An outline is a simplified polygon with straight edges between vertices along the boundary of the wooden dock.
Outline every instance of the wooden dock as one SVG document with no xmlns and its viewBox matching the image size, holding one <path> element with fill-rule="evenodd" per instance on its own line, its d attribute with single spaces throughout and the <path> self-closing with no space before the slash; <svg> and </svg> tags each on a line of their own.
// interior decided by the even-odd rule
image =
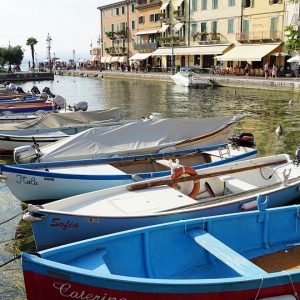
<svg viewBox="0 0 300 300">
<path fill-rule="evenodd" d="M 6 81 L 11 82 L 16 82 L 35 81 L 54 80 L 54 73 L 52 72 L 17 72 L 15 73 L 0 73 L 0 83 L 2 83 Z"/>
</svg>

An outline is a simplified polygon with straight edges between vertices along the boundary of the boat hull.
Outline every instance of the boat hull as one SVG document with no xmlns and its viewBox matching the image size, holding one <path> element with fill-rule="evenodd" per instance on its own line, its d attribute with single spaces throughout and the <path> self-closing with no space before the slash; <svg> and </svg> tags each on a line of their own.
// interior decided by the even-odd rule
<svg viewBox="0 0 300 300">
<path fill-rule="evenodd" d="M 217 204 L 212 203 L 205 206 L 184 210 L 139 216 L 111 217 L 92 215 L 80 215 L 64 213 L 58 213 L 54 211 L 44 211 L 40 214 L 32 214 L 37 217 L 37 221 L 33 220 L 31 224 L 35 240 L 36 249 L 40 250 L 45 249 L 60 245 L 85 239 L 108 234 L 135 228 L 188 219 L 240 212 L 243 212 L 242 205 L 256 200 L 258 195 L 269 196 L 269 203 L 268 207 L 275 207 L 284 205 L 292 201 L 297 199 L 300 195 L 299 191 L 300 187 L 300 181 L 283 188 L 279 188 L 275 190 L 266 192 L 254 192 L 251 196 L 243 197 L 238 197 L 234 200 L 229 201 Z"/>
<path fill-rule="evenodd" d="M 294 295 L 294 287 L 296 291 L 300 292 L 300 285 L 299 278 L 293 279 L 293 286 L 292 288 L 291 283 L 279 285 L 276 280 L 264 280 L 264 284 L 268 284 L 268 287 L 264 287 L 260 288 L 261 280 L 253 280 L 252 284 L 248 286 L 245 282 L 240 281 L 235 284 L 231 283 L 227 285 L 223 282 L 219 284 L 210 285 L 207 289 L 187 284 L 179 292 L 173 285 L 159 285 L 152 287 L 153 291 L 146 291 L 150 288 L 146 285 L 129 284 L 114 289 L 109 287 L 105 279 L 102 280 L 98 278 L 93 280 L 88 275 L 86 278 L 64 272 L 60 274 L 57 270 L 47 267 L 48 274 L 53 274 L 53 277 L 45 275 L 46 270 L 41 267 L 37 270 L 36 267 L 31 267 L 29 263 L 23 257 L 23 271 L 27 297 L 28 300 L 38 300 L 42 299 L 46 300 L 71 298 L 72 299 L 131 300 L 181 300 L 185 299 L 194 300 L 210 300 L 214 299 L 231 300 L 254 300 L 259 291 L 259 298 L 276 296 L 281 295 Z M 74 278 L 74 281 L 60 279 L 55 277 L 63 277 Z M 127 290 L 132 288 L 132 292 Z"/>
<path fill-rule="evenodd" d="M 99 175 L 92 175 L 84 172 L 85 169 L 80 169 L 75 173 L 68 172 L 67 163 L 59 163 L 44 163 L 45 167 L 38 168 L 37 164 L 30 165 L 33 169 L 24 167 L 12 166 L 1 166 L 1 172 L 6 178 L 6 183 L 10 190 L 20 201 L 33 203 L 36 202 L 46 202 L 98 190 L 126 184 L 134 183 L 133 177 L 136 175 L 143 179 L 156 178 L 170 175 L 172 170 L 157 172 L 146 172 L 134 174 L 118 174 L 114 175 L 114 168 L 117 172 L 119 170 L 112 167 L 111 173 L 102 174 L 99 167 Z M 256 156 L 257 151 L 253 149 L 249 149 L 241 147 L 240 151 L 236 149 L 231 149 L 231 156 L 223 159 L 219 158 L 212 162 L 194 166 L 192 167 L 196 170 L 219 165 L 235 161 L 253 158 Z M 51 165 L 62 166 L 66 165 L 66 169 L 60 173 L 55 171 L 55 168 L 51 169 Z M 101 159 L 106 165 L 115 161 L 108 159 Z M 83 161 L 78 163 L 74 163 L 75 166 L 86 165 L 87 161 Z M 135 156 L 136 159 L 146 159 L 147 155 L 142 156 Z M 179 158 L 179 152 L 174 152 L 173 156 Z M 202 148 L 208 150 L 214 146 Z M 72 168 L 72 163 L 68 166 Z M 215 146 L 216 150 L 219 147 Z"/>
</svg>

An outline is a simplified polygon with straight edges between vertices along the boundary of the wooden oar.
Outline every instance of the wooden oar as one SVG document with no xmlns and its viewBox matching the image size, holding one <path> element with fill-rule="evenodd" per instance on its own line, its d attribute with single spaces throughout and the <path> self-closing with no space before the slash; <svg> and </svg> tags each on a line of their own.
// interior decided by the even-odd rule
<svg viewBox="0 0 300 300">
<path fill-rule="evenodd" d="M 198 179 L 208 178 L 212 177 L 219 176 L 246 171 L 269 166 L 287 163 L 287 162 L 286 158 L 285 160 L 281 160 L 276 162 L 271 162 L 242 168 L 231 170 L 227 170 L 210 173 L 204 174 L 200 174 L 193 176 L 182 177 L 175 179 L 171 180 L 170 178 L 150 181 L 138 183 L 133 184 L 128 186 L 128 190 L 131 191 L 149 188 L 152 187 L 164 185 L 173 185 L 182 182 L 200 180 Z"/>
</svg>

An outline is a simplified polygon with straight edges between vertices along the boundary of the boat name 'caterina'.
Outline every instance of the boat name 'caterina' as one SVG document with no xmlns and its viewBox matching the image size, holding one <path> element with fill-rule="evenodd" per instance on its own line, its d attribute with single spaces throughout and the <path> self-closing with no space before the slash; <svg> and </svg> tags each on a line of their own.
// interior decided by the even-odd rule
<svg viewBox="0 0 300 300">
<path fill-rule="evenodd" d="M 75 229 L 79 228 L 79 224 L 68 220 L 67 222 L 62 222 L 61 223 L 60 218 L 53 218 L 52 221 L 52 223 L 50 223 L 50 226 L 55 227 L 60 227 L 64 230 L 71 228 L 77 228 Z"/>
<path fill-rule="evenodd" d="M 59 290 L 59 294 L 63 297 L 67 298 L 85 300 L 128 300 L 125 298 L 120 298 L 108 296 L 105 292 L 103 295 L 96 295 L 88 293 L 85 292 L 87 291 L 81 290 L 83 291 L 78 291 L 72 290 L 72 285 L 68 283 L 63 283 L 53 282 L 53 287 L 58 290 Z"/>
</svg>

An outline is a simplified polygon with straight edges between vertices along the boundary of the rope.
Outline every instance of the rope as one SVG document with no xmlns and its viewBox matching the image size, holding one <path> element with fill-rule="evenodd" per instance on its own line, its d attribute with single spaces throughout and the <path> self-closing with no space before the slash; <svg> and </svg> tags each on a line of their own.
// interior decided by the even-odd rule
<svg viewBox="0 0 300 300">
<path fill-rule="evenodd" d="M 22 257 L 20 256 L 22 255 L 19 255 L 15 257 L 4 263 L 0 265 L 0 269 L 1 268 L 6 265 Z"/>
<path fill-rule="evenodd" d="M 263 277 L 260 273 L 261 278 L 261 282 L 258 290 L 254 300 L 257 300 L 258 297 L 263 284 L 264 277 L 263 279 Z"/>
<path fill-rule="evenodd" d="M 293 287 L 294 295 L 296 299 L 299 299 L 297 292 L 295 288 L 291 277 L 288 271 L 285 270 L 285 271 L 288 275 L 292 286 Z"/>
<path fill-rule="evenodd" d="M 24 214 L 27 210 L 28 209 L 26 209 L 22 211 L 16 215 L 0 223 L 0 225 L 2 225 L 12 220 L 20 215 Z"/>
</svg>

